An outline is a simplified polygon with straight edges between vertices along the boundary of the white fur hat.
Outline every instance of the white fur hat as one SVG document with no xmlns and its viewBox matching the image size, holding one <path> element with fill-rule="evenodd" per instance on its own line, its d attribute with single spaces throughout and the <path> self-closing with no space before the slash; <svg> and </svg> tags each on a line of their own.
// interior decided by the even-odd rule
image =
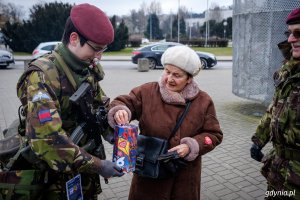
<svg viewBox="0 0 300 200">
<path fill-rule="evenodd" d="M 161 58 L 161 62 L 164 67 L 166 64 L 170 64 L 175 66 L 185 71 L 193 76 L 195 76 L 199 73 L 201 69 L 201 65 L 202 65 L 199 57 L 196 52 L 192 49 L 186 46 L 180 45 L 181 46 L 176 46 L 168 48 L 163 54 Z"/>
</svg>

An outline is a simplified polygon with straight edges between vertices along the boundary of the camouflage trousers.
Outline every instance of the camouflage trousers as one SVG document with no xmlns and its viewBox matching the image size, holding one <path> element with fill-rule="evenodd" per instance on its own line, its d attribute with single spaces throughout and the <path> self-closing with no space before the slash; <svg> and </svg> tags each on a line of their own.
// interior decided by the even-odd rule
<svg viewBox="0 0 300 200">
<path fill-rule="evenodd" d="M 290 199 L 300 200 L 300 162 L 293 160 L 288 160 L 283 158 L 276 155 L 268 155 L 267 159 L 263 160 L 264 165 L 263 166 L 261 172 L 267 180 L 268 186 L 267 190 L 265 193 L 265 199 L 273 199 L 277 200 L 277 199 L 281 200 Z"/>
<path fill-rule="evenodd" d="M 66 187 L 66 182 L 74 176 L 64 174 L 54 173 L 47 174 L 38 170 L 19 170 L 21 171 L 0 172 L 0 200 L 67 200 Z M 102 192 L 99 177 L 98 175 L 82 174 L 82 179 L 81 181 L 84 200 L 97 200 L 97 196 Z"/>
</svg>

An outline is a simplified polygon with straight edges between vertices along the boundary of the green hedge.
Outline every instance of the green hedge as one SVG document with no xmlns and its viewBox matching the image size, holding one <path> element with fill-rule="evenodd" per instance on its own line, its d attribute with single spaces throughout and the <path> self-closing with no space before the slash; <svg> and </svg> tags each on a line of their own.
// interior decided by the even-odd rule
<svg viewBox="0 0 300 200">
<path fill-rule="evenodd" d="M 207 41 L 207 47 L 227 47 L 228 45 L 228 40 L 224 39 L 210 39 L 208 40 Z M 188 46 L 205 47 L 205 39 L 194 39 L 190 40 L 186 39 L 182 39 L 181 41 L 180 39 L 180 43 L 190 45 Z M 177 40 L 169 40 L 167 41 L 173 42 L 177 42 Z"/>
</svg>

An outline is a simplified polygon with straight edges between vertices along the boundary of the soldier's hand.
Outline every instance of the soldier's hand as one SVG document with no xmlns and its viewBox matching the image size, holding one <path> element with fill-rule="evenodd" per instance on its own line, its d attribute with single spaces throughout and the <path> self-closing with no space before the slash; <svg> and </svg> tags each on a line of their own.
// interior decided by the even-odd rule
<svg viewBox="0 0 300 200">
<path fill-rule="evenodd" d="M 255 159 L 257 161 L 261 162 L 261 161 L 264 156 L 265 155 L 261 152 L 261 148 L 255 144 L 254 143 L 250 149 L 251 157 L 251 158 Z"/>
<path fill-rule="evenodd" d="M 114 163 L 110 161 L 106 160 L 101 160 L 101 164 L 100 166 L 99 173 L 102 177 L 106 178 L 115 177 L 120 177 L 124 175 L 124 172 L 122 172 L 122 169 Z"/>
</svg>

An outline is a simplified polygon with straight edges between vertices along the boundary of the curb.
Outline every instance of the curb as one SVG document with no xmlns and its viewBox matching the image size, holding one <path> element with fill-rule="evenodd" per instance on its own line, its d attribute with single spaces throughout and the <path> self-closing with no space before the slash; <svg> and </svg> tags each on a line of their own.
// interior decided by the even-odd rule
<svg viewBox="0 0 300 200">
<path fill-rule="evenodd" d="M 100 60 L 103 61 L 131 61 L 131 57 L 129 56 L 102 56 L 104 57 Z M 29 61 L 33 58 L 30 56 L 14 56 L 15 61 Z M 216 56 L 218 62 L 219 61 L 226 62 L 230 62 L 232 61 L 232 57 L 230 56 L 219 56 L 221 57 Z"/>
</svg>

